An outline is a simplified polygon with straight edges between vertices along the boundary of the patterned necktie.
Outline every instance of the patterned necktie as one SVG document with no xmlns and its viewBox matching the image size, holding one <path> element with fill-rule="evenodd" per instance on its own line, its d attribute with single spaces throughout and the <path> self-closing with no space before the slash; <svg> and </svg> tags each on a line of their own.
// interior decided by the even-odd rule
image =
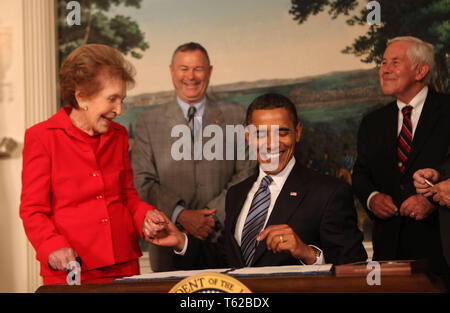
<svg viewBox="0 0 450 313">
<path fill-rule="evenodd" d="M 247 267 L 251 265 L 255 253 L 256 245 L 256 238 L 262 229 L 266 219 L 270 202 L 270 191 L 268 187 L 273 180 L 271 176 L 264 176 L 258 189 L 253 198 L 244 226 L 242 233 L 241 246 L 241 250 L 245 263 Z"/>
<path fill-rule="evenodd" d="M 405 172 L 405 167 L 409 154 L 411 150 L 412 138 L 412 129 L 411 116 L 412 106 L 405 106 L 402 110 L 403 118 L 403 122 L 400 134 L 399 133 L 398 142 L 397 152 L 398 158 L 398 167 L 401 173 Z"/>
<path fill-rule="evenodd" d="M 188 110 L 188 124 L 191 131 L 191 136 L 193 139 L 194 135 L 194 117 L 196 112 L 196 108 L 194 106 L 190 106 Z"/>
</svg>

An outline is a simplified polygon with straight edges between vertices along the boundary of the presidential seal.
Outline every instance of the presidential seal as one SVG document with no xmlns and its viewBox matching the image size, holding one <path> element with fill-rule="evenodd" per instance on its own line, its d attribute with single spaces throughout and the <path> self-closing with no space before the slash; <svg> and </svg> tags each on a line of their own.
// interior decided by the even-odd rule
<svg viewBox="0 0 450 313">
<path fill-rule="evenodd" d="M 238 280 L 228 275 L 219 273 L 204 273 L 191 276 L 184 279 L 177 283 L 168 293 L 251 293 L 250 289 L 249 289 L 243 284 Z"/>
</svg>

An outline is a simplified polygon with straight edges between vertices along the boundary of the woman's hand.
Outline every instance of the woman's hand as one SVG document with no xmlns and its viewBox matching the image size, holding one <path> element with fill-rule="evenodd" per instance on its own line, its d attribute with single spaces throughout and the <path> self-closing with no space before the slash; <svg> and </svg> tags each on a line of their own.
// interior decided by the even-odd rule
<svg viewBox="0 0 450 313">
<path fill-rule="evenodd" d="M 78 255 L 72 248 L 66 247 L 56 250 L 49 255 L 48 260 L 49 265 L 51 269 L 56 270 L 67 271 L 68 269 L 67 267 L 70 262 L 75 261 Z"/>
<path fill-rule="evenodd" d="M 156 210 L 158 209 L 154 209 L 147 212 L 142 225 L 142 231 L 144 235 L 144 239 L 146 239 L 146 237 L 150 238 L 155 237 L 158 233 L 166 228 L 169 220 L 165 215 L 165 214 L 160 211 Z"/>
</svg>

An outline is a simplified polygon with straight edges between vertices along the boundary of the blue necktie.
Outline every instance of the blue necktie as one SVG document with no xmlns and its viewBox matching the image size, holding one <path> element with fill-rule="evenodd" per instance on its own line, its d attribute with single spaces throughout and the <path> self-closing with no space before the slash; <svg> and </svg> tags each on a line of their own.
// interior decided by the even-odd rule
<svg viewBox="0 0 450 313">
<path fill-rule="evenodd" d="M 270 202 L 270 191 L 268 187 L 273 180 L 271 176 L 265 176 L 262 180 L 260 186 L 255 194 L 251 204 L 250 209 L 246 218 L 242 233 L 241 246 L 241 250 L 246 266 L 250 266 L 253 260 L 256 248 L 256 238 L 261 231 L 266 219 Z"/>
</svg>

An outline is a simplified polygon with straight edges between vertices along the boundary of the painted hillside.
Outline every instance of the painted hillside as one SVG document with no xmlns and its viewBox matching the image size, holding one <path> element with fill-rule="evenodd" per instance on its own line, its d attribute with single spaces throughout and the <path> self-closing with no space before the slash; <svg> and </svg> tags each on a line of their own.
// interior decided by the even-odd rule
<svg viewBox="0 0 450 313">
<path fill-rule="evenodd" d="M 354 151 L 358 126 L 363 115 L 373 109 L 391 101 L 393 99 L 383 95 L 379 86 L 377 69 L 329 73 L 325 75 L 283 80 L 279 79 L 250 82 L 238 82 L 231 84 L 211 86 L 209 92 L 209 96 L 219 100 L 231 102 L 247 107 L 255 97 L 267 92 L 278 92 L 288 97 L 297 105 L 299 119 L 304 125 L 301 143 L 297 155 L 304 164 L 312 151 L 318 160 L 322 159 L 323 152 L 327 152 L 330 159 L 339 164 L 344 144 L 349 146 L 350 151 Z M 166 103 L 173 97 L 173 91 L 165 91 L 155 93 L 143 94 L 129 98 L 125 104 L 124 114 L 116 119 L 120 123 L 128 129 L 131 138 L 133 137 L 135 121 L 138 114 L 149 107 Z"/>
</svg>

